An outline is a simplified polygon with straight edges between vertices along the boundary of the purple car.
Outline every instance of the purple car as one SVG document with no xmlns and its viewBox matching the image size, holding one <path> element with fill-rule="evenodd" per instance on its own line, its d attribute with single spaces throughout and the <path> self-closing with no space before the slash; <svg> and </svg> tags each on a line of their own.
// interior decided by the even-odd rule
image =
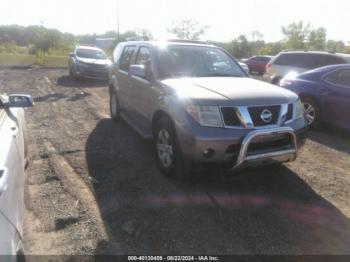
<svg viewBox="0 0 350 262">
<path fill-rule="evenodd" d="M 288 75 L 280 81 L 280 86 L 290 90 L 299 95 L 304 106 L 306 119 L 311 126 L 314 126 L 321 122 L 323 122 L 350 130 L 350 65 L 346 64 L 336 65 L 326 66 L 297 75 L 292 73 Z"/>
</svg>

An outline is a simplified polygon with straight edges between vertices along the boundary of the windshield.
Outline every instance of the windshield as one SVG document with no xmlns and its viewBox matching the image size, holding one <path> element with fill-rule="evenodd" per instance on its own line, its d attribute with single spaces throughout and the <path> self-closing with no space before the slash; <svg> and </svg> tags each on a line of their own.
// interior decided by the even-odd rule
<svg viewBox="0 0 350 262">
<path fill-rule="evenodd" d="M 171 45 L 166 48 L 160 50 L 159 60 L 162 78 L 189 77 L 204 77 L 217 76 L 240 77 L 246 77 L 245 73 L 237 63 L 232 58 L 219 48 L 200 46 Z"/>
<path fill-rule="evenodd" d="M 98 59 L 105 59 L 107 58 L 104 52 L 100 50 L 86 49 L 80 49 L 82 48 L 78 49 L 77 48 L 76 55 L 81 58 Z"/>
</svg>

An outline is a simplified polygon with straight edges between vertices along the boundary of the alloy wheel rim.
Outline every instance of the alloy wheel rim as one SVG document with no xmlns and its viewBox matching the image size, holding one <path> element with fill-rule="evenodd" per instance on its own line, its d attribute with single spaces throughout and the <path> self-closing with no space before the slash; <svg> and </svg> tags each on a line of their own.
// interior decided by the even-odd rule
<svg viewBox="0 0 350 262">
<path fill-rule="evenodd" d="M 157 144 L 157 150 L 159 159 L 164 168 L 169 168 L 173 163 L 173 155 L 174 157 L 172 142 L 171 144 L 171 139 L 170 135 L 168 131 L 164 129 L 163 129 L 158 133 Z"/>
<path fill-rule="evenodd" d="M 305 115 L 307 123 L 310 125 L 314 122 L 316 117 L 316 113 L 315 109 L 311 104 L 307 103 L 303 103 L 305 111 Z"/>
</svg>

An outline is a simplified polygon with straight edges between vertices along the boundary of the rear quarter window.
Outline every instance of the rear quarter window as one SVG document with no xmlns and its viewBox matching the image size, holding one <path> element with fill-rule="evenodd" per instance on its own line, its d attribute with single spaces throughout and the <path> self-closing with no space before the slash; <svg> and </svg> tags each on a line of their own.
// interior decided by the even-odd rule
<svg viewBox="0 0 350 262">
<path fill-rule="evenodd" d="M 330 65 L 339 64 L 343 64 L 346 62 L 341 58 L 333 55 L 321 54 L 316 54 L 318 55 L 314 55 L 313 59 L 310 59 L 310 66 L 312 66 L 312 68 L 316 68 L 325 66 Z"/>
</svg>

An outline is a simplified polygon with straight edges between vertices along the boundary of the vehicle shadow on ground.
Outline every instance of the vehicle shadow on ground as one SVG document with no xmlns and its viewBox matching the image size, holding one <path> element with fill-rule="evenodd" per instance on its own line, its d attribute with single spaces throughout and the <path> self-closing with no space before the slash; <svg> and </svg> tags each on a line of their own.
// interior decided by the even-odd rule
<svg viewBox="0 0 350 262">
<path fill-rule="evenodd" d="M 336 150 L 345 152 L 349 154 L 350 154 L 350 131 L 334 127 L 328 126 L 323 126 L 316 129 L 314 129 L 309 132 L 309 138 L 314 141 L 321 144 L 325 145 Z"/>
<path fill-rule="evenodd" d="M 153 156 L 151 143 L 143 140 L 123 122 L 115 123 L 108 118 L 100 121 L 88 138 L 86 146 L 86 158 L 89 174 L 97 182 L 92 185 L 103 220 L 108 227 L 112 243 L 100 242 L 95 254 L 117 253 L 130 254 L 283 254 L 349 254 L 350 236 L 350 221 L 334 206 L 315 192 L 312 188 L 295 173 L 283 165 L 279 165 L 247 170 L 238 174 L 209 170 L 205 172 L 198 172 L 186 179 L 177 180 L 164 177 L 157 170 Z"/>
<path fill-rule="evenodd" d="M 57 84 L 58 86 L 69 87 L 83 88 L 100 87 L 104 87 L 108 86 L 108 82 L 109 81 L 105 80 L 90 78 L 83 78 L 76 80 L 74 80 L 67 75 L 66 76 L 62 76 L 57 79 Z"/>
</svg>

